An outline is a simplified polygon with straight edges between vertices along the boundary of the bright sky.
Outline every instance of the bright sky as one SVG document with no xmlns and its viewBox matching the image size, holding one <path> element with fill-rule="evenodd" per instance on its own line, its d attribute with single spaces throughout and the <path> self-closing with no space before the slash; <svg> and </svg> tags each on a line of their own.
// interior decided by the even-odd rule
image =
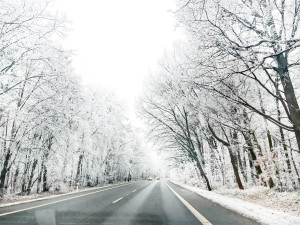
<svg viewBox="0 0 300 225">
<path fill-rule="evenodd" d="M 176 24 L 170 9 L 174 9 L 174 4 L 173 0 L 78 0 L 56 0 L 56 6 L 59 11 L 66 13 L 68 19 L 72 21 L 72 30 L 69 35 L 64 44 L 67 48 L 75 50 L 74 65 L 76 72 L 81 75 L 85 84 L 99 85 L 113 91 L 125 102 L 130 114 L 131 119 L 134 120 L 134 108 L 135 100 L 142 90 L 144 80 L 151 70 L 155 68 L 159 59 L 162 55 L 165 49 L 172 47 L 174 41 L 180 39 L 181 35 L 179 31 L 174 28 Z"/>
</svg>

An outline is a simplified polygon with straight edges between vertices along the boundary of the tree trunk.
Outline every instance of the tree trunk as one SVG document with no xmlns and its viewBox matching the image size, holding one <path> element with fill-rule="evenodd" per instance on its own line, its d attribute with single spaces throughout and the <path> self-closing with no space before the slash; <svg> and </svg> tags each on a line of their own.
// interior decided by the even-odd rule
<svg viewBox="0 0 300 225">
<path fill-rule="evenodd" d="M 37 184 L 37 193 L 41 192 L 40 191 L 40 187 L 42 182 L 42 178 L 43 172 L 44 163 L 42 162 L 41 168 L 39 174 L 38 173 Z"/>
<path fill-rule="evenodd" d="M 298 183 L 300 184 L 300 178 L 299 174 L 298 169 L 296 166 L 293 155 L 292 151 L 290 150 L 290 154 L 292 163 L 297 176 Z M 291 141 L 292 140 L 288 139 L 289 140 L 289 144 L 290 148 L 291 150 L 292 148 Z"/>
<path fill-rule="evenodd" d="M 6 150 L 7 152 L 5 156 L 5 159 L 3 165 L 0 175 L 0 198 L 4 193 L 4 186 L 6 178 L 6 175 L 8 171 L 8 164 L 12 154 L 10 150 L 10 148 L 9 146 L 7 151 L 7 147 L 7 143 L 6 140 L 8 131 L 8 117 L 6 123 L 4 136 L 3 151 L 5 154 Z M 13 126 L 13 128 L 12 131 L 14 128 Z M 14 123 L 13 124 L 14 126 Z"/>
<path fill-rule="evenodd" d="M 232 145 L 236 151 L 237 155 L 236 159 L 242 175 L 243 175 L 244 181 L 248 182 L 247 181 L 247 176 L 244 169 L 240 153 L 239 143 L 238 140 L 238 136 L 236 130 L 233 130 L 232 137 L 232 143 L 231 147 Z"/>
<path fill-rule="evenodd" d="M 29 195 L 31 193 L 31 189 L 33 184 L 32 183 L 34 175 L 34 172 L 38 161 L 39 160 L 35 159 L 34 160 L 32 167 L 30 176 L 27 188 L 27 195 Z"/>
<path fill-rule="evenodd" d="M 216 135 L 216 134 L 208 122 L 208 127 L 211 133 L 214 137 L 215 138 L 225 146 L 227 147 L 229 152 L 230 158 L 234 173 L 236 180 L 237 183 L 239 188 L 243 190 L 244 188 L 241 181 L 238 171 L 237 165 L 236 164 L 236 160 L 233 154 L 230 143 L 229 142 L 228 138 L 223 128 L 222 127 L 223 132 L 226 137 L 227 141 L 225 141 Z"/>
<path fill-rule="evenodd" d="M 293 85 L 291 79 L 289 75 L 287 54 L 281 53 L 276 58 L 276 59 L 278 66 L 277 71 L 279 75 L 282 84 L 285 97 L 292 122 L 294 126 L 294 131 L 296 138 L 298 146 L 298 150 L 300 153 L 300 112 L 299 107 Z"/>
<path fill-rule="evenodd" d="M 12 189 L 13 187 L 13 191 L 15 194 L 17 187 L 17 181 L 19 174 L 19 165 L 16 170 L 14 176 L 13 185 Z"/>
<path fill-rule="evenodd" d="M 44 164 L 43 182 L 43 192 L 47 192 L 49 190 L 47 182 L 47 168 Z"/>
<path fill-rule="evenodd" d="M 251 158 L 250 167 L 253 167 L 253 163 L 256 173 L 256 177 L 257 179 L 262 172 L 262 170 L 260 164 L 257 162 L 255 162 L 257 159 L 256 153 L 255 153 L 252 142 L 251 141 L 251 133 L 247 132 L 243 132 L 242 134 L 243 134 L 245 141 L 247 145 L 247 149 L 250 154 L 249 154 Z"/>
<path fill-rule="evenodd" d="M 266 119 L 264 116 L 263 120 L 264 119 L 266 130 L 268 142 L 270 151 L 272 151 L 273 147 L 272 139 L 271 136 L 270 132 L 268 128 L 268 124 Z M 263 101 L 260 90 L 258 88 L 258 94 L 260 102 L 261 112 L 262 110 L 263 114 L 266 114 L 266 111 L 265 110 Z"/>
<path fill-rule="evenodd" d="M 77 170 L 76 177 L 76 182 L 79 182 L 81 174 L 81 167 L 83 158 L 83 154 L 80 154 L 78 162 Z"/>
<path fill-rule="evenodd" d="M 28 156 L 26 156 L 27 161 L 25 165 L 23 176 L 21 190 L 24 194 L 26 191 L 26 183 L 27 179 L 26 181 L 28 171 L 29 169 L 30 163 L 28 159 L 27 160 Z"/>
<path fill-rule="evenodd" d="M 232 150 L 230 146 L 228 146 L 228 149 L 229 153 L 232 166 L 236 180 L 236 181 L 238 185 L 239 189 L 243 190 L 244 188 L 241 181 L 238 171 L 238 168 L 236 164 L 236 160 L 234 154 L 233 156 Z"/>
<path fill-rule="evenodd" d="M 0 197 L 4 192 L 4 187 L 6 186 L 4 186 L 6 178 L 7 173 L 9 170 L 8 164 L 12 154 L 11 153 L 9 149 L 5 156 L 5 159 L 2 170 L 1 169 L 0 180 Z"/>
<path fill-rule="evenodd" d="M 199 170 L 201 175 L 204 179 L 206 183 L 207 187 L 207 188 L 210 192 L 212 190 L 210 184 L 210 183 L 200 163 L 201 162 L 197 162 L 196 164 Z"/>
</svg>

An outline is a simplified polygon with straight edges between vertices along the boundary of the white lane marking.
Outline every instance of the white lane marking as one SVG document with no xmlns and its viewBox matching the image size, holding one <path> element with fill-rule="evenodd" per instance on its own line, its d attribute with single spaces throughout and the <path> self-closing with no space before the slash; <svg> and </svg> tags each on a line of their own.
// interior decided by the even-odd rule
<svg viewBox="0 0 300 225">
<path fill-rule="evenodd" d="M 122 197 L 118 199 L 111 203 L 113 203 L 113 204 L 121 200 L 122 199 L 124 198 Z"/>
<path fill-rule="evenodd" d="M 19 210 L 14 211 L 1 214 L 0 213 L 0 217 L 3 216 L 19 212 L 28 210 L 44 206 L 57 203 L 60 202 L 69 200 L 93 194 L 101 192 L 108 190 L 114 189 L 119 187 L 126 186 L 131 184 L 135 184 L 134 183 L 130 183 L 128 184 L 124 184 L 119 186 L 115 186 L 110 188 L 105 189 L 93 192 L 81 195 L 72 197 L 70 198 L 60 200 L 48 203 L 47 203 L 40 205 L 27 208 Z"/>
<path fill-rule="evenodd" d="M 173 189 L 168 185 L 166 181 L 165 182 L 166 184 L 169 188 L 182 203 L 191 211 L 200 222 L 204 225 L 212 225 L 209 221 L 194 208 L 185 200 Z"/>
<path fill-rule="evenodd" d="M 130 194 L 135 192 L 140 189 L 148 185 L 149 184 L 146 185 L 134 190 L 130 193 L 129 193 L 123 197 L 120 198 L 112 202 L 113 204 L 119 201 L 125 197 L 129 196 Z"/>
<path fill-rule="evenodd" d="M 136 191 L 141 189 L 147 186 L 148 184 L 149 186 L 149 183 L 139 188 L 132 191 L 132 193 L 136 192 Z M 128 195 L 129 195 L 129 194 L 128 193 Z"/>
<path fill-rule="evenodd" d="M 113 204 L 119 201 L 125 197 L 130 195 L 130 194 L 135 192 L 140 189 L 148 185 L 149 184 L 146 185 L 134 190 L 130 193 L 126 195 L 125 196 L 118 199 L 111 203 L 113 203 Z"/>
</svg>

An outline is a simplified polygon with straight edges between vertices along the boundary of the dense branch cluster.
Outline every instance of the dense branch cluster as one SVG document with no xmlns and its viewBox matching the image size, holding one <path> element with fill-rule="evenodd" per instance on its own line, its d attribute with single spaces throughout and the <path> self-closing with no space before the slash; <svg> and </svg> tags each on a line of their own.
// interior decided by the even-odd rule
<svg viewBox="0 0 300 225">
<path fill-rule="evenodd" d="M 209 190 L 222 186 L 237 186 L 241 189 L 253 185 L 261 185 L 282 190 L 294 190 L 300 187 L 300 156 L 300 110 L 298 102 L 299 88 L 300 33 L 299 29 L 300 13 L 300 1 L 267 0 L 254 0 L 250 1 L 238 0 L 178 0 L 178 10 L 174 13 L 178 22 L 186 31 L 187 41 L 177 44 L 172 52 L 167 53 L 160 65 L 160 69 L 152 79 L 140 104 L 140 113 L 148 124 L 151 138 L 159 141 L 171 158 L 182 165 L 186 164 L 190 166 L 183 167 L 185 171 L 192 166 Z"/>
<path fill-rule="evenodd" d="M 56 191 L 82 186 L 93 186 L 102 184 L 110 179 L 123 180 L 129 176 L 133 178 L 139 178 L 144 171 L 142 166 L 144 155 L 138 138 L 124 114 L 122 107 L 114 95 L 102 91 L 84 88 L 80 84 L 80 80 L 74 74 L 71 63 L 71 53 L 61 48 L 58 41 L 65 31 L 64 19 L 50 14 L 48 9 L 49 5 L 47 1 L 13 0 L 0 0 L 0 130 L 0 196 L 17 193 L 26 194 L 51 190 Z"/>
</svg>

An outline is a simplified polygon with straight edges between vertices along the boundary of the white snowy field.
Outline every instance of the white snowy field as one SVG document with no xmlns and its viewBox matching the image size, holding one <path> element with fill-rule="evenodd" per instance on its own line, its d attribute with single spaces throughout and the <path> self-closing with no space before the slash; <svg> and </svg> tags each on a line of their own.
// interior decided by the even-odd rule
<svg viewBox="0 0 300 225">
<path fill-rule="evenodd" d="M 230 190 L 226 190 L 210 191 L 204 190 L 198 187 L 194 187 L 177 181 L 171 180 L 171 182 L 196 193 L 203 197 L 221 205 L 224 207 L 234 211 L 244 216 L 252 219 L 260 223 L 267 225 L 281 225 L 285 224 L 292 225 L 300 225 L 300 192 L 288 193 L 277 193 L 273 191 L 262 188 L 257 188 L 241 191 L 234 189 Z"/>
</svg>

